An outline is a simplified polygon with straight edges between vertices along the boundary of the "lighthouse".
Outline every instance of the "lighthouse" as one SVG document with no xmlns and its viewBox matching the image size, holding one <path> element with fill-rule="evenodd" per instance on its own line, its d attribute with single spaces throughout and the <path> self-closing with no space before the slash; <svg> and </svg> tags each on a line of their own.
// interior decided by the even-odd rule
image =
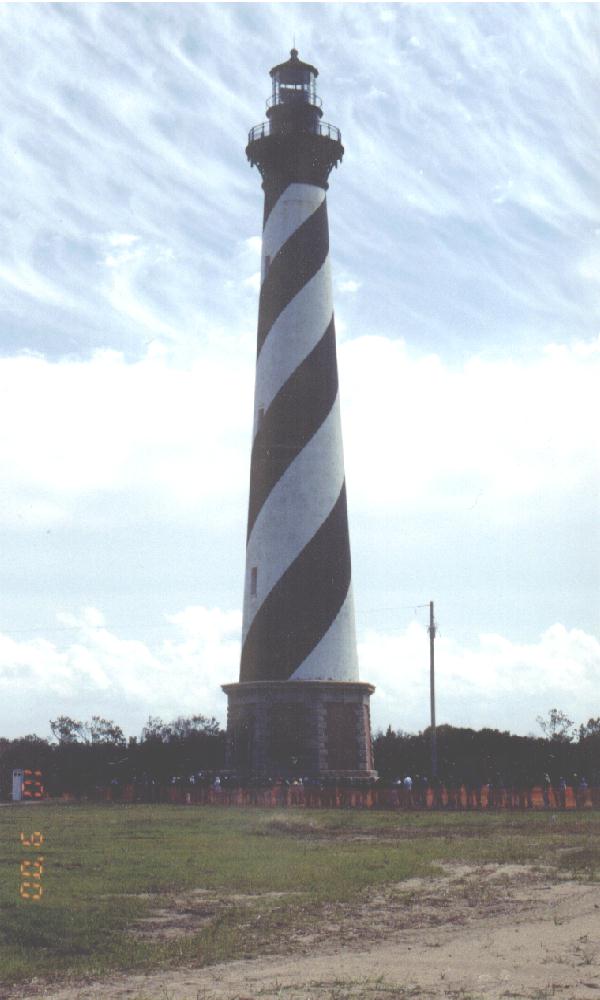
<svg viewBox="0 0 600 1000">
<path fill-rule="evenodd" d="M 262 176 L 264 207 L 256 365 L 240 674 L 238 683 L 222 686 L 228 697 L 227 763 L 232 770 L 253 776 L 373 777 L 369 701 L 374 686 L 359 681 L 342 440 L 326 195 L 331 170 L 341 162 L 344 150 L 339 129 L 323 121 L 321 102 L 316 91 L 317 68 L 300 60 L 294 47 L 288 60 L 271 69 L 272 93 L 267 103 L 267 120 L 251 129 L 245 155 Z"/>
</svg>

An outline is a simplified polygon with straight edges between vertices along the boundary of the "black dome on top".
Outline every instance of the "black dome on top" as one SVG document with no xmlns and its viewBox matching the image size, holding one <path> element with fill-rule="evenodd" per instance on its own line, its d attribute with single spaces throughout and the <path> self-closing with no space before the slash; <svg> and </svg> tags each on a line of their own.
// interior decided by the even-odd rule
<svg viewBox="0 0 600 1000">
<path fill-rule="evenodd" d="M 302 70 L 312 73 L 315 77 L 318 76 L 318 69 L 312 65 L 301 61 L 298 57 L 298 51 L 294 47 L 290 53 L 290 59 L 283 63 L 274 66 L 270 71 L 270 75 L 273 76 L 283 70 L 293 71 Z"/>
</svg>

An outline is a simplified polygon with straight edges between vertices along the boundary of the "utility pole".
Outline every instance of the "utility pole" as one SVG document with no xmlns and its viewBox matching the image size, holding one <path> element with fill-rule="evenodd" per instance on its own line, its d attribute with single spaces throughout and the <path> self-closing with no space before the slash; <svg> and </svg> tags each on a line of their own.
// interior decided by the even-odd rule
<svg viewBox="0 0 600 1000">
<path fill-rule="evenodd" d="M 429 635 L 430 639 L 430 703 L 431 725 L 431 757 L 432 777 L 437 778 L 438 771 L 437 750 L 436 718 L 435 713 L 435 686 L 434 663 L 434 642 L 436 629 L 434 618 L 434 604 L 432 600 L 429 605 L 430 613 Z"/>
</svg>

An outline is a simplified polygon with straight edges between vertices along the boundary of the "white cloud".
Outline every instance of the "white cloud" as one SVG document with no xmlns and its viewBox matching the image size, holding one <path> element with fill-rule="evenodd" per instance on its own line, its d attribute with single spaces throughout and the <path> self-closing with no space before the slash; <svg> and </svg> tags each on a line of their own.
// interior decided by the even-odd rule
<svg viewBox="0 0 600 1000">
<path fill-rule="evenodd" d="M 111 254 L 107 255 L 104 260 L 107 267 L 118 267 L 135 260 L 139 260 L 142 255 L 141 251 L 134 251 L 130 252 L 124 252 L 117 255 Z"/>
<path fill-rule="evenodd" d="M 138 241 L 141 238 L 137 235 L 126 233 L 113 233 L 108 235 L 107 239 L 110 245 L 114 247 L 123 246 L 129 246 Z"/>
<path fill-rule="evenodd" d="M 578 629 L 568 629 L 556 623 L 531 643 L 513 642 L 498 634 L 481 635 L 470 647 L 447 637 L 437 637 L 435 650 L 437 722 L 476 728 L 487 726 L 524 734 L 536 729 L 536 717 L 557 706 L 578 723 L 597 713 L 600 682 L 600 644 L 596 638 Z M 377 693 L 373 700 L 373 725 L 415 731 L 429 726 L 429 639 L 426 628 L 414 622 L 400 634 L 366 631 L 359 645 L 361 677 L 376 685 Z"/>
<path fill-rule="evenodd" d="M 199 713 L 216 716 L 224 723 L 226 702 L 219 685 L 237 679 L 239 668 L 239 635 L 241 627 L 241 612 L 194 607 L 168 617 L 174 636 L 155 646 L 151 641 L 123 639 L 109 629 L 99 609 L 87 608 L 77 614 L 63 613 L 58 618 L 62 642 L 51 642 L 45 639 L 20 640 L 0 633 L 0 698 L 12 702 L 14 722 L 0 734 L 16 736 L 35 731 L 45 736 L 48 731 L 48 720 L 62 714 L 88 719 L 94 714 L 109 715 L 129 733 L 138 733 L 149 714 L 170 718 L 183 714 Z"/>
<path fill-rule="evenodd" d="M 250 276 L 243 281 L 243 285 L 257 292 L 260 291 L 261 279 L 260 272 L 255 272 Z"/>
<path fill-rule="evenodd" d="M 596 283 L 600 283 L 600 250 L 595 250 L 580 260 L 578 266 L 579 273 L 587 280 Z"/>
<path fill-rule="evenodd" d="M 158 507 L 196 508 L 201 499 L 218 505 L 223 497 L 244 491 L 244 473 L 248 458 L 248 428 L 252 405 L 252 368 L 235 359 L 216 356 L 196 361 L 186 370 L 170 364 L 164 349 L 151 347 L 147 358 L 129 365 L 118 352 L 99 352 L 89 361 L 65 361 L 54 365 L 38 357 L 0 359 L 1 410 L 5 432 L 0 439 L 0 461 L 4 468 L 5 502 L 1 516 L 12 521 L 15 515 L 34 522 L 60 510 L 68 517 L 78 497 L 105 492 L 121 494 L 153 493 Z"/>
<path fill-rule="evenodd" d="M 250 237 L 245 240 L 245 244 L 248 249 L 256 258 L 260 259 L 260 257 L 262 246 L 262 237 L 255 235 Z"/>
<path fill-rule="evenodd" d="M 520 517 L 523 504 L 543 503 L 552 496 L 573 497 L 580 489 L 600 486 L 597 446 L 600 406 L 597 390 L 600 350 L 588 344 L 583 355 L 579 346 L 554 345 L 528 359 L 508 361 L 473 357 L 462 365 L 446 365 L 438 355 L 414 356 L 404 343 L 370 336 L 344 342 L 340 350 L 340 373 L 345 439 L 348 443 L 346 464 L 354 503 L 363 510 L 392 510 L 400 504 L 449 511 L 466 506 L 483 494 L 487 512 L 494 518 Z"/>
<path fill-rule="evenodd" d="M 26 261 L 18 261 L 4 265 L 0 265 L 0 279 L 17 291 L 26 298 L 32 298 L 51 305 L 68 304 L 61 290 L 56 287 L 39 272 Z"/>
<path fill-rule="evenodd" d="M 359 290 L 361 286 L 361 282 L 350 279 L 338 281 L 337 286 L 338 290 L 343 293 L 354 293 Z"/>
</svg>

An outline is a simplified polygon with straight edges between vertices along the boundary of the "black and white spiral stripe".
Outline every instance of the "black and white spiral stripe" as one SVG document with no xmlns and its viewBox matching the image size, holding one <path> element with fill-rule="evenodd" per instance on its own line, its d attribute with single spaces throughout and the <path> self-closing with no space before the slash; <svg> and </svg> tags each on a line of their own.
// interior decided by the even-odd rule
<svg viewBox="0 0 600 1000">
<path fill-rule="evenodd" d="M 263 235 L 263 276 L 259 306 L 254 435 L 251 466 L 242 652 L 240 680 L 330 679 L 349 681 L 358 679 L 339 401 L 325 191 L 314 184 L 291 183 L 267 204 Z"/>
</svg>

